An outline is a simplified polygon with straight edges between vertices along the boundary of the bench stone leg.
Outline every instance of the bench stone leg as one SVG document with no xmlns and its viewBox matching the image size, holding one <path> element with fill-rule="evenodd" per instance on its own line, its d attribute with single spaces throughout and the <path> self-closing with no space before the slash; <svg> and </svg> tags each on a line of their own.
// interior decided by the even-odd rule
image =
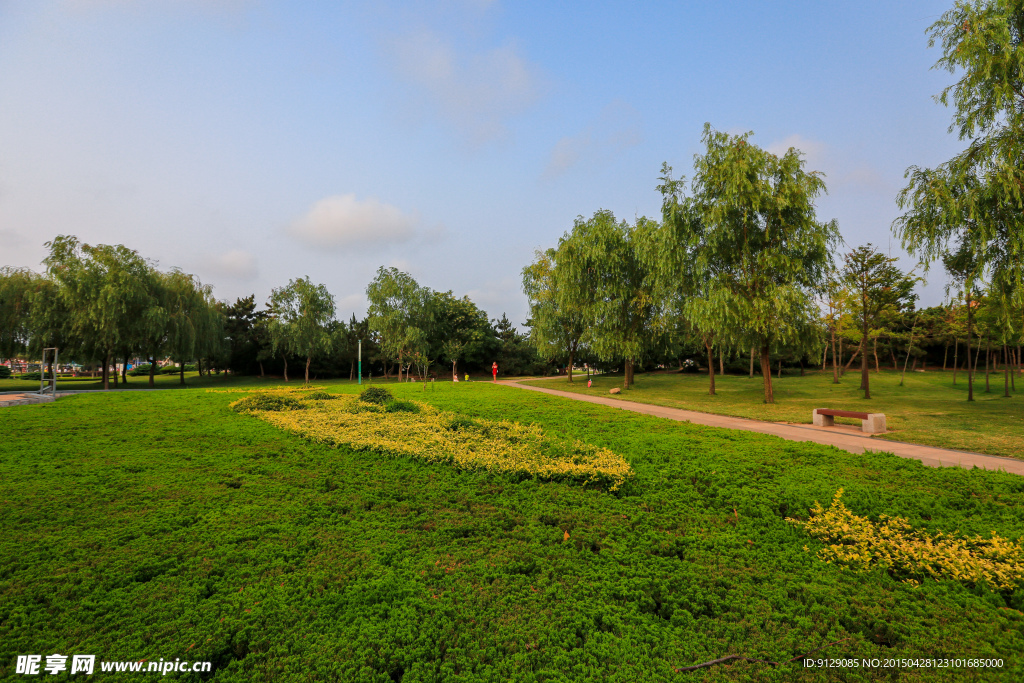
<svg viewBox="0 0 1024 683">
<path fill-rule="evenodd" d="M 814 426 L 834 426 L 834 416 L 819 414 L 817 409 L 814 409 L 812 415 L 812 422 Z"/>
<path fill-rule="evenodd" d="M 886 419 L 884 414 L 879 413 L 875 414 L 869 414 L 867 419 L 862 421 L 862 430 L 864 433 L 877 434 L 886 432 Z"/>
</svg>

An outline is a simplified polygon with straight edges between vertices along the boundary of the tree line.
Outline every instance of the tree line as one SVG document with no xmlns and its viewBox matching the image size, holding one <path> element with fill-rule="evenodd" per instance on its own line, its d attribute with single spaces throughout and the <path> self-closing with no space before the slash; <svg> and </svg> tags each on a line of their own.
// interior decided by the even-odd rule
<svg viewBox="0 0 1024 683">
<path fill-rule="evenodd" d="M 672 346 L 705 355 L 711 395 L 715 393 L 715 351 L 722 370 L 725 357 L 749 349 L 751 375 L 757 358 L 767 403 L 773 403 L 772 364 L 795 358 L 801 364 L 819 356 L 824 370 L 831 350 L 834 382 L 858 356 L 864 397 L 870 398 L 870 354 L 880 370 L 879 349 L 898 365 L 898 355 L 923 361 L 930 344 L 954 349 L 954 383 L 962 342 L 970 401 L 974 399 L 974 375 L 983 352 L 987 369 L 1002 364 L 1006 397 L 1015 383 L 1009 368 L 1021 369 L 1020 348 L 1024 326 L 1024 163 L 1024 2 L 958 2 L 928 29 L 930 47 L 939 44 L 944 52 L 936 66 L 962 76 L 938 96 L 941 103 L 955 108 L 951 127 L 969 147 L 936 169 L 908 168 L 908 184 L 895 199 L 903 212 L 891 226 L 896 236 L 924 270 L 940 262 L 950 277 L 950 303 L 937 309 L 917 310 L 913 288 L 920 278 L 902 271 L 869 243 L 843 253 L 837 223 L 817 218 L 814 200 L 826 191 L 823 174 L 808 170 L 798 149 L 775 155 L 750 143 L 750 133 L 732 136 L 705 125 L 702 153 L 695 155 L 693 182 L 673 178 L 671 166 L 664 164 L 658 188 L 663 197 L 660 221 L 640 217 L 631 225 L 604 211 L 576 220 L 572 230 L 523 270 L 523 286 L 531 304 L 531 338 L 544 355 L 574 359 L 582 354 L 621 364 L 628 389 L 637 363 L 663 357 Z M 851 356 L 844 366 L 844 341 Z"/>
<path fill-rule="evenodd" d="M 3 268 L 0 272 L 0 357 L 6 359 L 24 355 L 40 357 L 44 348 L 58 348 L 62 360 L 98 363 L 104 388 L 111 387 L 111 369 L 122 361 L 122 382 L 130 359 L 141 357 L 149 359 L 149 381 L 152 386 L 157 359 L 169 358 L 180 363 L 183 383 L 186 362 L 218 356 L 223 337 L 224 316 L 210 289 L 194 276 L 176 269 L 163 273 L 136 252 L 121 245 L 88 245 L 71 236 L 61 236 L 45 244 L 50 252 L 44 260 L 45 272 L 41 274 L 25 269 Z"/>
<path fill-rule="evenodd" d="M 115 367 L 121 366 L 120 382 L 127 382 L 130 361 L 146 359 L 150 386 L 162 360 L 177 363 L 182 384 L 192 363 L 200 372 L 228 370 L 238 374 L 282 374 L 287 382 L 290 369 L 298 365 L 307 384 L 311 377 L 346 376 L 355 380 L 360 350 L 366 376 L 426 377 L 448 367 L 454 377 L 460 369 L 475 372 L 498 361 L 502 374 L 548 373 L 553 368 L 504 315 L 493 321 L 469 299 L 421 286 L 408 274 L 382 267 L 365 291 L 371 306 L 365 319 L 336 320 L 335 300 L 326 287 L 303 276 L 275 289 L 261 309 L 252 294 L 229 304 L 214 299 L 211 286 L 202 284 L 197 277 L 177 269 L 164 272 L 135 251 L 121 245 L 88 245 L 71 236 L 59 236 L 47 245 L 44 273 L 9 266 L 0 270 L 0 360 L 22 357 L 40 358 L 44 348 L 59 347 L 61 361 L 95 365 L 100 371 L 104 388 L 119 384 Z"/>
</svg>

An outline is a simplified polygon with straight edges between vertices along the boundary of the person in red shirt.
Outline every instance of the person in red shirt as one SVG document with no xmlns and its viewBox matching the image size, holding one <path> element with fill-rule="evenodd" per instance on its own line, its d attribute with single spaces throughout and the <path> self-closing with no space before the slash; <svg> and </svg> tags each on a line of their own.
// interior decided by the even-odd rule
<svg viewBox="0 0 1024 683">
<path fill-rule="evenodd" d="M 492 371 L 493 379 L 492 381 L 496 383 L 496 378 L 498 371 L 498 366 L 496 362 L 492 362 Z"/>
</svg>

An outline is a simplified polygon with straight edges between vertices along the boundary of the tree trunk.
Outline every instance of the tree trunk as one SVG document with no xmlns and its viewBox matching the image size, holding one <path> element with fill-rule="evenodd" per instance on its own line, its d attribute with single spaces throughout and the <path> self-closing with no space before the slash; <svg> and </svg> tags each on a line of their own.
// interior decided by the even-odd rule
<svg viewBox="0 0 1024 683">
<path fill-rule="evenodd" d="M 1015 368 L 1011 367 L 1010 375 L 1011 389 L 1014 393 L 1016 391 L 1015 384 L 1015 376 L 1014 369 Z M 1011 358 L 1016 360 L 1018 372 L 1020 368 L 1020 350 L 1018 346 L 1018 350 L 1016 356 L 1010 348 Z"/>
<path fill-rule="evenodd" d="M 724 375 L 724 347 L 720 347 L 719 360 L 719 374 Z"/>
<path fill-rule="evenodd" d="M 307 360 L 305 366 L 305 379 L 304 384 L 308 386 L 309 382 L 309 368 L 311 360 L 311 356 L 307 356 Z"/>
<path fill-rule="evenodd" d="M 955 341 L 954 347 L 953 380 L 952 384 L 955 386 L 959 367 L 958 358 L 959 341 L 957 338 Z"/>
<path fill-rule="evenodd" d="M 262 362 L 263 361 L 258 361 L 258 362 L 260 369 L 260 377 L 263 378 L 264 376 L 264 368 Z"/>
<path fill-rule="evenodd" d="M 804 366 L 802 357 L 798 360 L 800 367 L 800 375 L 801 377 L 805 376 L 804 370 Z"/>
<path fill-rule="evenodd" d="M 760 355 L 762 376 L 764 383 L 764 403 L 773 404 L 774 400 L 770 365 L 769 346 L 766 342 L 761 348 Z"/>
<path fill-rule="evenodd" d="M 355 378 L 356 360 L 352 359 L 350 363 L 350 381 L 354 380 Z"/>
<path fill-rule="evenodd" d="M 283 371 L 284 373 L 284 381 L 288 383 L 288 367 L 286 354 L 282 354 L 282 356 L 284 367 Z"/>
<path fill-rule="evenodd" d="M 709 383 L 709 395 L 715 395 L 715 373 L 713 352 L 712 345 L 709 343 L 705 342 L 709 363 L 708 369 Z"/>
<path fill-rule="evenodd" d="M 836 338 L 835 329 L 833 326 L 832 333 L 832 344 L 833 378 L 833 384 L 839 384 L 839 373 L 836 352 Z"/>
<path fill-rule="evenodd" d="M 943 372 L 946 372 L 948 353 L 948 345 L 949 347 L 948 340 L 945 346 L 944 354 L 943 367 Z"/>
<path fill-rule="evenodd" d="M 150 358 L 149 379 L 148 385 L 151 389 L 155 386 L 155 372 L 156 366 L 155 357 Z"/>
<path fill-rule="evenodd" d="M 104 365 L 102 373 L 102 379 L 103 389 L 106 390 L 110 389 L 109 380 L 110 353 L 105 356 Z"/>
<path fill-rule="evenodd" d="M 122 382 L 127 386 L 127 372 L 128 358 L 126 355 L 122 368 Z M 52 362 L 51 364 L 51 370 L 52 368 Z"/>
<path fill-rule="evenodd" d="M 858 346 L 852 355 L 843 368 L 844 372 L 850 368 L 861 352 L 861 346 Z"/>
<path fill-rule="evenodd" d="M 180 364 L 179 369 L 180 384 L 185 386 L 185 380 L 184 376 L 185 370 L 185 363 L 183 359 Z"/>
<path fill-rule="evenodd" d="M 967 315 L 967 334 L 966 343 L 967 351 L 966 356 L 968 376 L 968 402 L 974 402 L 973 391 L 973 369 L 971 366 L 971 354 L 970 343 L 972 331 L 973 319 L 973 314 L 971 305 L 970 290 L 968 286 L 966 289 Z"/>
<path fill-rule="evenodd" d="M 750 353 L 750 364 L 749 377 L 753 379 L 754 373 L 754 365 L 755 347 L 752 346 Z"/>
<path fill-rule="evenodd" d="M 782 361 L 780 358 L 778 362 L 778 366 L 777 377 L 781 379 L 782 369 Z"/>
<path fill-rule="evenodd" d="M 985 385 L 986 385 L 985 393 L 991 393 L 990 383 L 989 374 L 990 376 L 991 343 L 990 339 L 986 351 Z"/>
<path fill-rule="evenodd" d="M 574 359 L 574 352 L 571 348 L 569 352 L 568 373 L 568 382 L 573 384 L 573 374 L 572 374 Z"/>
<path fill-rule="evenodd" d="M 628 389 L 632 382 L 632 361 L 628 359 L 624 361 L 624 388 Z"/>
<path fill-rule="evenodd" d="M 866 291 L 863 300 L 863 307 L 861 368 L 861 388 L 865 393 L 864 399 L 870 399 L 870 383 L 866 345 L 868 338 L 868 322 Z"/>
<path fill-rule="evenodd" d="M 880 366 L 878 357 L 877 342 L 877 336 L 873 341 L 873 351 L 876 367 L 876 374 L 880 373 Z M 894 363 L 893 369 L 896 370 L 896 364 Z"/>
<path fill-rule="evenodd" d="M 843 339 L 841 335 L 839 337 L 839 362 L 841 366 L 839 373 L 840 377 L 844 375 L 846 370 L 846 366 L 842 366 L 843 354 Z"/>
<path fill-rule="evenodd" d="M 1003 348 L 1004 356 L 1004 397 L 1009 398 L 1010 396 L 1010 360 L 1008 346 L 1004 344 Z"/>
</svg>

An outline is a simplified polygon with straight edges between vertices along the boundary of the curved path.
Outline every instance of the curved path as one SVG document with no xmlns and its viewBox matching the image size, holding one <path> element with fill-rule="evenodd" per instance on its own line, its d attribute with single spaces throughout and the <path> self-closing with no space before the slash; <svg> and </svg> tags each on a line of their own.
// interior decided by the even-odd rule
<svg viewBox="0 0 1024 683">
<path fill-rule="evenodd" d="M 664 418 L 709 426 L 763 433 L 794 441 L 809 441 L 832 446 L 855 453 L 862 453 L 866 451 L 890 452 L 900 457 L 919 460 L 925 465 L 935 467 L 961 467 L 969 469 L 975 467 L 1024 475 L 1024 460 L 886 440 L 872 440 L 871 436 L 863 434 L 855 427 L 824 427 L 768 422 L 736 417 L 719 415 L 635 402 L 600 396 L 593 396 L 520 384 L 521 380 L 505 380 L 497 383 L 504 385 L 622 409 Z"/>
</svg>

